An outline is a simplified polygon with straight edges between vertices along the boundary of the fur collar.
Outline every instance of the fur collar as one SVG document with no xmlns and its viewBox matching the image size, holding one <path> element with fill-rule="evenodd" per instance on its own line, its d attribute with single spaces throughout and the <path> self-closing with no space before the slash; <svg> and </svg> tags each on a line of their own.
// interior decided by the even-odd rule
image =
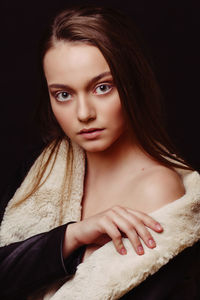
<svg viewBox="0 0 200 300">
<path fill-rule="evenodd" d="M 186 191 L 184 196 L 152 213 L 151 215 L 162 224 L 165 231 L 161 234 L 152 233 L 157 242 L 157 246 L 154 250 L 150 249 L 143 244 L 145 251 L 145 255 L 139 256 L 134 252 L 128 239 L 123 239 L 128 252 L 124 257 L 117 253 L 112 243 L 108 243 L 96 251 L 82 263 L 79 265 L 75 276 L 64 284 L 57 286 L 53 286 L 42 296 L 34 297 L 34 299 L 52 300 L 77 299 L 118 299 L 158 270 L 171 259 L 187 247 L 192 246 L 200 237 L 200 175 L 196 172 L 178 171 L 182 176 Z M 48 151 L 39 157 L 29 172 L 26 178 L 22 184 L 8 204 L 0 230 L 0 236 L 1 246 L 27 238 L 35 234 L 48 230 L 68 221 L 75 220 L 80 220 L 81 210 L 81 201 L 83 192 L 84 168 L 85 163 L 83 151 L 77 145 L 73 144 L 73 150 L 74 162 L 72 168 L 72 178 L 70 182 L 69 176 L 65 176 L 69 167 L 70 161 L 66 159 L 69 148 L 68 144 L 64 140 L 59 149 L 54 166 L 50 175 L 46 181 L 34 195 L 21 204 L 16 207 L 12 206 L 19 202 L 22 196 L 30 185 L 35 173 L 41 166 L 48 157 Z M 71 194 L 68 193 L 69 181 L 71 188 Z M 61 222 L 60 217 L 61 211 L 64 212 Z"/>
</svg>

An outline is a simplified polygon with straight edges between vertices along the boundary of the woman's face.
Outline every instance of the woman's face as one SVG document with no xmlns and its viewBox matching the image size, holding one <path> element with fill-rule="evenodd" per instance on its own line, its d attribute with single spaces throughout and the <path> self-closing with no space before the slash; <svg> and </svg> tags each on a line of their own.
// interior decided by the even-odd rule
<svg viewBox="0 0 200 300">
<path fill-rule="evenodd" d="M 87 44 L 81 43 L 57 42 L 56 45 L 47 52 L 44 58 L 44 70 L 47 81 L 52 109 L 55 116 L 58 122 L 67 136 L 87 151 L 92 152 L 103 151 L 107 149 L 125 133 L 125 123 L 118 91 L 114 85 L 112 76 L 108 64 L 98 48 Z"/>
</svg>

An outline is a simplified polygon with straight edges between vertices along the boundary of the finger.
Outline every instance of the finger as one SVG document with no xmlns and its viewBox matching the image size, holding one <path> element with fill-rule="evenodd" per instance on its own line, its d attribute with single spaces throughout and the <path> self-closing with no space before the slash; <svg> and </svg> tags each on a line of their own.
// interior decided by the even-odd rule
<svg viewBox="0 0 200 300">
<path fill-rule="evenodd" d="M 144 254 L 144 249 L 142 245 L 138 235 L 135 229 L 133 228 L 129 229 L 128 229 L 126 234 L 127 236 L 127 237 L 131 243 L 136 253 L 140 255 Z"/>
<path fill-rule="evenodd" d="M 133 222 L 135 229 L 137 233 L 144 242 L 145 243 L 147 247 L 151 248 L 155 248 L 156 247 L 156 243 L 154 239 L 151 234 L 142 222 L 138 219 L 139 220 L 134 219 Z"/>
<path fill-rule="evenodd" d="M 138 217 L 133 214 L 130 214 L 126 209 L 119 207 L 115 207 L 114 210 L 116 212 L 124 218 L 130 223 L 132 227 L 135 231 L 138 237 L 139 234 L 139 236 L 149 248 L 153 248 L 156 247 L 156 243 L 150 232 L 147 230 L 146 226 Z M 141 249 L 140 245 L 138 245 L 138 238 L 137 240 L 134 233 L 134 236 L 131 232 L 132 238 L 133 242 L 134 240 L 134 245 L 137 245 L 141 251 Z"/>
<path fill-rule="evenodd" d="M 139 211 L 130 209 L 131 208 L 126 208 L 127 211 L 132 214 L 137 216 L 146 226 L 159 233 L 161 233 L 163 230 L 163 228 L 161 224 L 155 220 L 150 216 L 149 215 Z"/>
<path fill-rule="evenodd" d="M 107 217 L 105 219 L 105 216 L 101 225 L 104 232 L 111 238 L 116 249 L 121 255 L 125 255 L 127 252 L 122 240 L 122 236 L 117 226 L 113 223 L 111 219 Z"/>
<path fill-rule="evenodd" d="M 126 234 L 126 235 L 130 241 L 136 253 L 140 255 L 143 254 L 144 254 L 144 250 L 138 235 L 134 227 L 133 222 L 129 221 L 128 218 L 124 218 L 124 217 L 113 210 L 112 213 L 112 217 L 113 221 L 120 230 L 121 231 Z M 131 216 L 130 217 L 131 219 Z"/>
</svg>

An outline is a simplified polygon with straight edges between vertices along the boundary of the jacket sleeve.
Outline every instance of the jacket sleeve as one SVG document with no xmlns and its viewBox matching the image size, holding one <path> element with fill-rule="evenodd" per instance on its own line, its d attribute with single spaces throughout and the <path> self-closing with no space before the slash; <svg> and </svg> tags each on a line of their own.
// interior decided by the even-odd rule
<svg viewBox="0 0 200 300">
<path fill-rule="evenodd" d="M 75 273 L 77 265 L 81 262 L 85 247 L 82 247 L 73 252 L 66 260 L 63 259 L 62 254 L 62 248 L 64 236 L 68 223 L 58 227 L 48 232 L 46 232 L 33 236 L 26 240 L 8 245 L 9 246 L 0 247 L 0 299 L 18 299 L 22 300 L 31 293 L 61 278 L 66 277 L 66 280 Z M 17 170 L 14 173 L 6 187 L 2 189 L 0 199 L 0 223 L 1 223 L 6 207 L 9 201 L 13 196 L 16 190 L 22 182 L 31 166 L 41 151 L 41 150 L 35 152 L 21 163 Z"/>
<path fill-rule="evenodd" d="M 66 278 L 66 280 L 74 274 L 84 252 L 84 247 L 82 247 L 73 252 L 66 260 L 63 260 L 62 251 L 62 247 L 65 231 L 69 223 L 58 227 L 48 232 L 36 235 L 24 241 L 11 244 L 0 248 L 0 283 L 1 287 L 0 292 L 0 299 L 22 299 L 32 292 L 37 290 L 61 278 Z"/>
</svg>

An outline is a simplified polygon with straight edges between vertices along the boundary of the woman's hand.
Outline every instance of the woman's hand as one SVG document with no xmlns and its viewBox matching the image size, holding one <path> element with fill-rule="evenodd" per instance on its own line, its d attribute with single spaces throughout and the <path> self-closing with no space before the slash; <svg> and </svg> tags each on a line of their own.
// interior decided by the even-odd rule
<svg viewBox="0 0 200 300">
<path fill-rule="evenodd" d="M 162 226 L 148 215 L 144 213 L 131 209 L 119 206 L 114 206 L 114 207 L 88 218 L 76 223 L 69 224 L 66 233 L 63 250 L 65 257 L 77 248 L 83 245 L 95 244 L 101 246 L 112 240 L 117 251 L 123 255 L 127 253 L 121 237 L 127 237 L 138 255 L 144 254 L 144 250 L 140 240 L 140 237 L 148 247 L 152 248 L 156 247 L 156 243 L 147 228 L 148 227 L 159 233 L 163 231 Z"/>
</svg>

